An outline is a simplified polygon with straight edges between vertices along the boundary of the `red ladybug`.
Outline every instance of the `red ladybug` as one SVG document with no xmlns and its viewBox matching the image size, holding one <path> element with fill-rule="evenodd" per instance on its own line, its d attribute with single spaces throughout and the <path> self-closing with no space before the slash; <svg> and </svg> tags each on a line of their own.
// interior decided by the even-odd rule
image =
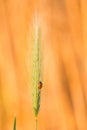
<svg viewBox="0 0 87 130">
<path fill-rule="evenodd" d="M 40 81 L 38 84 L 38 89 L 41 89 L 43 86 L 42 82 Z"/>
</svg>

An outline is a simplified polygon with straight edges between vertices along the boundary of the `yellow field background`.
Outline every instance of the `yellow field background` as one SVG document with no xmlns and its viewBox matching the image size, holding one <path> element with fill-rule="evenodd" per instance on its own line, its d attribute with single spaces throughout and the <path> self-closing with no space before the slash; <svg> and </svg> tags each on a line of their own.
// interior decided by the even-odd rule
<svg viewBox="0 0 87 130">
<path fill-rule="evenodd" d="M 35 130 L 35 120 L 33 115 L 32 104 L 31 84 L 30 79 L 31 73 L 31 46 L 32 42 L 31 38 L 33 31 L 32 25 L 36 9 L 42 22 L 40 24 L 42 33 L 43 57 L 43 86 L 41 100 L 41 107 L 40 112 L 38 118 L 39 122 L 38 126 L 38 130 L 87 130 L 87 0 L 0 0 L 0 130 L 13 130 L 13 122 L 15 115 L 17 118 L 17 130 Z"/>
</svg>

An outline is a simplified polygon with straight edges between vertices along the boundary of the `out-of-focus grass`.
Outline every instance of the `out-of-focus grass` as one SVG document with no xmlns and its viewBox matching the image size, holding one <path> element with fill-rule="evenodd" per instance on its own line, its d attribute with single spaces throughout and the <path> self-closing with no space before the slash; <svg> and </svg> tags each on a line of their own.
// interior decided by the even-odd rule
<svg viewBox="0 0 87 130">
<path fill-rule="evenodd" d="M 13 130 L 16 130 L 16 116 L 14 119 L 14 123 Z"/>
</svg>

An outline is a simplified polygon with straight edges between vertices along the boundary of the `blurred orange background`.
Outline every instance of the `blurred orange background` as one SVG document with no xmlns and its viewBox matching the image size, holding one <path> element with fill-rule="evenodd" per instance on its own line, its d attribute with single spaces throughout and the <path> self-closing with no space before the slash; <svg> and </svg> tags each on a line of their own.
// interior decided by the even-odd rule
<svg viewBox="0 0 87 130">
<path fill-rule="evenodd" d="M 42 38 L 43 50 L 43 86 L 41 100 L 41 107 L 38 119 L 39 121 L 38 130 L 87 130 L 87 0 L 0 0 L 0 130 L 13 130 L 13 125 L 14 117 L 17 116 L 17 130 L 35 130 L 35 121 L 32 108 L 32 99 L 30 78 L 31 64 L 30 60 L 31 58 L 31 46 L 32 42 L 31 38 L 32 30 L 32 25 L 36 9 L 39 14 L 41 21 Z"/>
</svg>

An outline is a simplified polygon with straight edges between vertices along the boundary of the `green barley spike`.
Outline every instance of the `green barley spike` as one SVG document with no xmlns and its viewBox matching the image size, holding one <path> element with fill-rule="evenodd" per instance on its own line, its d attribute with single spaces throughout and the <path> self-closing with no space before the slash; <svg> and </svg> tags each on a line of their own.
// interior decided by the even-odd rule
<svg viewBox="0 0 87 130">
<path fill-rule="evenodd" d="M 33 49 L 32 53 L 33 51 L 32 58 L 33 62 L 32 63 L 32 93 L 33 107 L 35 117 L 37 117 L 40 107 L 40 102 L 41 92 L 39 88 L 38 90 L 38 85 L 41 80 L 41 35 L 40 28 L 37 27 L 35 34 L 33 36 Z"/>
<path fill-rule="evenodd" d="M 13 130 L 16 130 L 16 116 L 14 119 L 14 123 Z"/>
</svg>

